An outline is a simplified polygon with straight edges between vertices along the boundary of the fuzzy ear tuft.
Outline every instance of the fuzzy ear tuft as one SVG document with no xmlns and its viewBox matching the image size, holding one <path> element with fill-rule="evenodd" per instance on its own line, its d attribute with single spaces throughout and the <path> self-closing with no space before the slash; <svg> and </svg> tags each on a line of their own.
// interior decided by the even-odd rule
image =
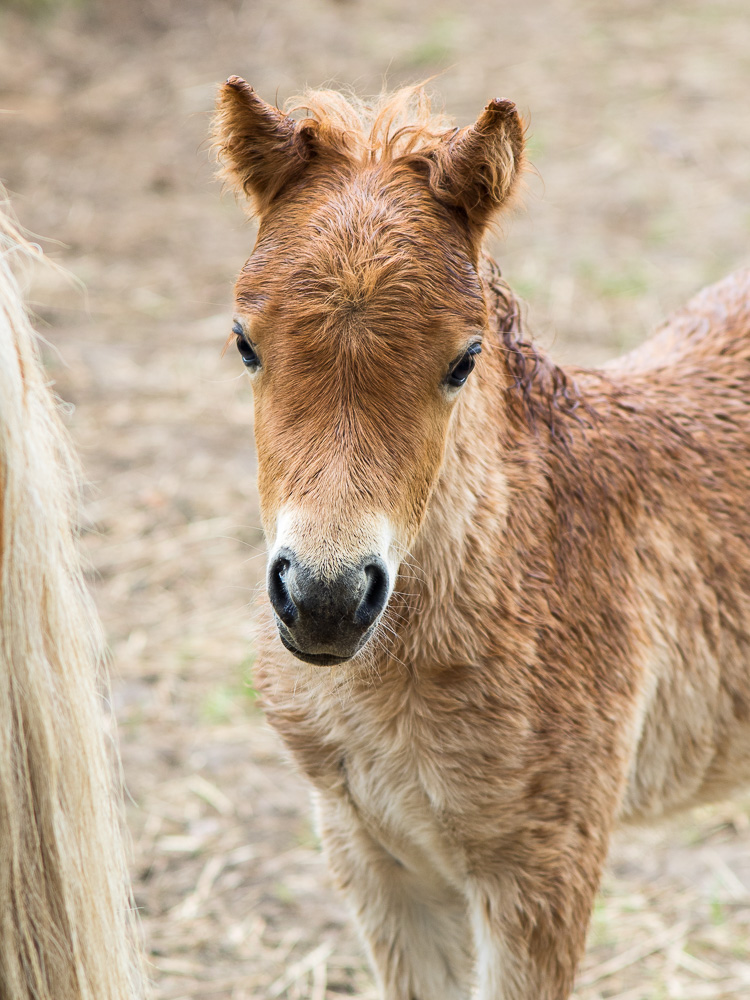
<svg viewBox="0 0 750 1000">
<path fill-rule="evenodd" d="M 430 167 L 430 182 L 435 195 L 441 200 L 464 210 L 473 226 L 483 231 L 493 215 L 507 202 L 515 187 L 524 165 L 524 125 L 513 101 L 494 99 L 487 106 L 474 125 L 459 130 L 443 139 L 433 152 Z"/>
<path fill-rule="evenodd" d="M 213 137 L 223 169 L 222 174 L 236 192 L 242 192 L 251 198 L 256 211 L 261 215 L 285 186 L 301 174 L 315 153 L 312 131 L 309 126 L 301 130 L 295 121 L 261 99 L 245 80 L 237 76 L 230 76 L 219 92 L 213 126 Z"/>
</svg>

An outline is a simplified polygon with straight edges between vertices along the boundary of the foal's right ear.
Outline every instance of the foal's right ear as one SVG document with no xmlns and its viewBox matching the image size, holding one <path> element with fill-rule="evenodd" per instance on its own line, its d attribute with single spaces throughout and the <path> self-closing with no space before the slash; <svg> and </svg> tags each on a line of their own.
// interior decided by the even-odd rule
<svg viewBox="0 0 750 1000">
<path fill-rule="evenodd" d="M 223 166 L 222 174 L 236 192 L 242 192 L 251 198 L 257 212 L 261 214 L 279 192 L 292 180 L 301 174 L 314 153 L 311 129 L 299 127 L 295 121 L 261 99 L 247 82 L 238 76 L 231 76 L 219 91 L 213 126 L 214 143 Z"/>
</svg>

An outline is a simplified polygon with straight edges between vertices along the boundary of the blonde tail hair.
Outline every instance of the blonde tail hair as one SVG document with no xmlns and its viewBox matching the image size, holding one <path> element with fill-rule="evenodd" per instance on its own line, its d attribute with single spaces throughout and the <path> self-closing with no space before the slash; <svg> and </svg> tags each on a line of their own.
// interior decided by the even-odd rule
<svg viewBox="0 0 750 1000">
<path fill-rule="evenodd" d="M 119 791 L 105 739 L 103 713 L 97 686 L 102 647 L 96 615 L 83 583 L 74 530 L 79 499 L 77 466 L 38 358 L 35 340 L 9 259 L 42 255 L 24 240 L 9 219 L 0 189 L 0 996 L 5 1000 L 129 1000 L 143 996 L 143 980 L 120 825 Z"/>
</svg>

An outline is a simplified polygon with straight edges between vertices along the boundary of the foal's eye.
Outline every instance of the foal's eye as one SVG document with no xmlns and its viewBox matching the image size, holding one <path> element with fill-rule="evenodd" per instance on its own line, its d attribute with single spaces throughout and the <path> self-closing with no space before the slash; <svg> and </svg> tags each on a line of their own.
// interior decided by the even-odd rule
<svg viewBox="0 0 750 1000">
<path fill-rule="evenodd" d="M 476 357 L 481 351 L 481 344 L 475 343 L 470 346 L 467 350 L 452 366 L 445 382 L 450 386 L 455 387 L 459 387 L 463 385 L 472 371 L 475 365 Z"/>
<path fill-rule="evenodd" d="M 235 322 L 232 327 L 232 331 L 236 337 L 236 344 L 244 365 L 252 371 L 256 371 L 260 366 L 260 360 L 256 352 L 247 340 L 242 327 L 239 323 Z"/>
</svg>

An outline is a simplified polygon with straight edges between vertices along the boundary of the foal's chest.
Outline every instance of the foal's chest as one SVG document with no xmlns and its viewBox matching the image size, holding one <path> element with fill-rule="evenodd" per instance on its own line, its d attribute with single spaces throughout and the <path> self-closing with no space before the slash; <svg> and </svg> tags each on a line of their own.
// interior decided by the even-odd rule
<svg viewBox="0 0 750 1000">
<path fill-rule="evenodd" d="M 299 678 L 284 691 L 279 684 L 271 717 L 301 768 L 325 798 L 338 797 L 349 803 L 352 822 L 364 827 L 374 841 L 412 870 L 438 872 L 455 885 L 476 862 L 483 845 L 491 845 L 517 828 L 519 804 L 527 803 L 529 726 L 528 713 L 495 690 L 479 670 L 455 670 L 417 679 L 411 674 L 385 668 L 380 675 L 341 690 L 321 681 L 320 674 Z M 267 677 L 266 691 L 274 692 L 274 678 Z"/>
<path fill-rule="evenodd" d="M 336 701 L 316 710 L 318 732 L 329 748 L 335 745 L 337 764 L 336 785 L 338 793 L 347 797 L 361 823 L 373 839 L 409 869 L 428 875 L 430 871 L 439 871 L 444 878 L 458 877 L 464 863 L 453 834 L 453 820 L 458 804 L 450 773 L 450 761 L 434 737 L 439 726 L 434 718 L 427 724 L 420 706 L 404 695 L 397 708 L 371 695 L 358 702 L 353 699 L 346 705 Z M 309 775 L 318 784 L 315 775 Z"/>
</svg>

